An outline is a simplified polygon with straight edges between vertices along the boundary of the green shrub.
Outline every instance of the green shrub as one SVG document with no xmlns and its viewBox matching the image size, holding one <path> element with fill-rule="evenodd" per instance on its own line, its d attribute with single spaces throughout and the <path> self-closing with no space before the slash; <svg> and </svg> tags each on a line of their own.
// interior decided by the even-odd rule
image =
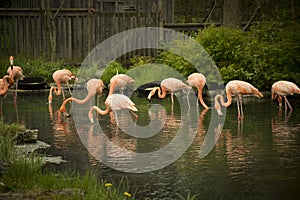
<svg viewBox="0 0 300 200">
<path fill-rule="evenodd" d="M 233 30 L 220 27 L 211 27 L 199 32 L 196 39 L 210 54 L 219 68 L 224 81 L 227 82 L 234 79 L 238 79 L 250 82 L 257 87 L 261 89 L 270 89 L 271 86 L 275 81 L 283 79 L 289 80 L 299 84 L 300 70 L 300 58 L 299 53 L 300 49 L 299 37 L 296 30 L 299 30 L 300 25 L 294 22 L 289 21 L 285 22 L 271 21 L 267 21 L 254 26 L 247 32 L 243 32 L 240 30 Z"/>
<path fill-rule="evenodd" d="M 63 61 L 52 62 L 46 61 L 46 60 L 42 58 L 34 59 L 27 58 L 20 56 L 22 57 L 15 57 L 14 60 L 14 65 L 19 66 L 22 68 L 23 72 L 24 75 L 28 77 L 33 76 L 43 77 L 46 79 L 47 83 L 51 83 L 54 82 L 52 76 L 52 75 L 56 70 L 63 69 L 69 69 L 75 75 L 77 74 L 78 68 L 79 67 L 71 66 L 65 66 L 63 62 Z M 6 59 L 2 59 L 0 63 L 4 63 L 1 66 L 1 72 L 2 72 L 1 76 L 5 76 L 7 69 L 10 65 L 9 60 L 9 58 L 4 58 Z"/>
<path fill-rule="evenodd" d="M 101 77 L 102 81 L 106 84 L 108 85 L 110 83 L 110 79 L 115 75 L 118 73 L 119 74 L 125 74 L 127 70 L 121 66 L 123 65 L 115 61 L 111 63 L 105 68 L 105 69 Z"/>
</svg>

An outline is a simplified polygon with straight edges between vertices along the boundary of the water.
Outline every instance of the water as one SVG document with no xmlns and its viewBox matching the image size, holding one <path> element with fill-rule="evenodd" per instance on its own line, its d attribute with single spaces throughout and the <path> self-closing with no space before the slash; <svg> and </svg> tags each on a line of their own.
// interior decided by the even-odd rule
<svg viewBox="0 0 300 200">
<path fill-rule="evenodd" d="M 179 199 L 178 194 L 185 196 L 189 193 L 198 195 L 196 199 L 298 199 L 300 183 L 300 100 L 298 96 L 289 99 L 295 110 L 290 114 L 279 110 L 276 102 L 266 98 L 262 99 L 248 98 L 244 100 L 244 107 L 245 119 L 238 121 L 236 104 L 231 105 L 227 110 L 224 127 L 221 133 L 219 126 L 213 127 L 216 144 L 206 157 L 199 159 L 199 152 L 206 136 L 213 109 L 203 112 L 200 107 L 197 123 L 196 135 L 191 145 L 177 161 L 157 171 L 137 174 L 121 172 L 105 166 L 89 153 L 81 141 L 84 135 L 77 134 L 74 117 L 66 118 L 58 111 L 62 99 L 55 97 L 51 108 L 47 103 L 47 91 L 36 91 L 32 92 L 19 92 L 16 107 L 13 102 L 13 93 L 9 92 L 7 96 L 3 101 L 3 108 L 2 119 L 6 122 L 24 122 L 28 128 L 39 129 L 40 133 L 39 139 L 52 145 L 47 154 L 61 156 L 69 162 L 55 167 L 61 169 L 68 166 L 82 172 L 88 168 L 101 168 L 99 177 L 103 177 L 111 181 L 117 181 L 125 177 L 129 182 L 132 193 L 137 190 L 136 199 Z M 133 100 L 139 108 L 137 124 L 142 127 L 150 124 L 151 118 L 166 119 L 165 124 L 154 124 L 158 128 L 163 127 L 161 131 L 152 137 L 137 139 L 127 134 L 119 128 L 112 115 L 101 116 L 99 121 L 104 133 L 110 141 L 128 150 L 146 153 L 158 150 L 170 143 L 175 136 L 183 122 L 188 120 L 181 116 L 179 105 L 177 101 L 172 112 L 169 98 L 162 100 L 153 98 L 152 105 L 157 109 L 149 113 L 150 106 L 145 97 L 133 96 Z M 129 165 L 134 162 L 134 158 L 130 158 L 125 153 L 113 149 L 105 148 L 105 144 L 98 141 L 100 143 L 89 143 L 91 148 L 96 153 L 103 149 L 119 158 L 107 157 L 107 161 L 114 161 L 118 166 Z M 89 126 L 87 117 L 82 115 L 87 124 L 80 129 L 86 130 L 86 135 L 92 142 L 100 138 L 95 132 L 98 128 Z M 119 125 L 129 124 L 128 113 L 118 113 Z M 180 138 L 184 145 L 194 130 L 185 126 L 186 138 Z M 151 158 L 155 163 L 164 162 L 159 159 L 159 154 Z M 159 105 L 165 106 L 163 111 Z"/>
</svg>

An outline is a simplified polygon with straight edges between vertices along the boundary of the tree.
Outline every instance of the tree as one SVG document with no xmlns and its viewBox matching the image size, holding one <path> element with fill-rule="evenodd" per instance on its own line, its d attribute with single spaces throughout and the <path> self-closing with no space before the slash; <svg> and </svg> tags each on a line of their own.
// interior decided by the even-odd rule
<svg viewBox="0 0 300 200">
<path fill-rule="evenodd" d="M 44 0 L 42 1 L 41 2 L 41 8 L 44 12 L 43 13 L 44 22 L 45 26 L 45 31 L 47 38 L 49 42 L 50 50 L 50 60 L 53 61 L 55 60 L 56 54 L 56 49 L 57 43 L 56 44 L 57 37 L 57 33 L 56 35 L 57 29 L 55 22 L 55 19 L 57 15 L 62 8 L 65 1 L 66 0 L 62 0 L 62 1 L 59 8 L 56 11 L 54 15 L 52 15 L 51 8 L 51 1 L 49 0 Z"/>
<path fill-rule="evenodd" d="M 242 23 L 242 14 L 243 4 L 244 0 L 224 0 L 223 9 L 223 26 L 229 28 L 237 28 L 241 27 Z"/>
</svg>

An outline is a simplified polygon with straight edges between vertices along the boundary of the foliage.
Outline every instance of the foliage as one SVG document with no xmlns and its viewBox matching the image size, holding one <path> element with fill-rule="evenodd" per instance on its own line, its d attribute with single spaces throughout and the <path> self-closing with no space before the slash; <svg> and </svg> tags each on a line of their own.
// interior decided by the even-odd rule
<svg viewBox="0 0 300 200">
<path fill-rule="evenodd" d="M 176 70 L 182 75 L 186 77 L 193 72 L 198 71 L 204 74 L 209 82 L 219 84 L 221 80 L 214 80 L 216 74 L 211 73 L 213 64 L 212 60 L 214 61 L 220 72 L 225 83 L 231 80 L 237 79 L 247 81 L 254 85 L 261 90 L 269 90 L 272 84 L 276 81 L 284 79 L 294 82 L 300 86 L 300 39 L 299 34 L 300 24 L 283 17 L 273 20 L 265 21 L 251 27 L 250 31 L 244 32 L 238 29 L 230 29 L 222 27 L 216 27 L 212 26 L 200 31 L 195 39 L 206 51 L 200 48 L 189 40 L 173 40 L 164 51 L 160 51 L 156 59 L 146 58 L 136 58 L 132 59 L 133 66 L 137 66 L 141 64 L 152 62 L 168 66 Z"/>
<path fill-rule="evenodd" d="M 14 61 L 14 65 L 19 66 L 22 68 L 23 72 L 24 75 L 28 77 L 33 76 L 44 77 L 48 83 L 54 82 L 53 81 L 52 75 L 56 70 L 63 69 L 69 69 L 73 74 L 77 74 L 77 72 L 78 68 L 73 66 L 65 66 L 63 62 L 62 61 L 52 62 L 46 61 L 45 59 L 41 58 L 35 59 L 31 59 L 23 57 L 15 57 Z M 9 58 L 5 58 L 5 60 L 1 60 L 1 67 L 0 69 L 2 73 L 1 76 L 5 76 L 8 66 L 9 68 Z"/>
<path fill-rule="evenodd" d="M 155 58 L 148 56 L 134 56 L 134 57 L 130 59 L 130 63 L 132 64 L 131 68 L 143 65 L 149 64 L 155 62 Z"/>
<path fill-rule="evenodd" d="M 114 75 L 119 74 L 125 74 L 127 70 L 124 68 L 123 68 L 121 64 L 115 61 L 111 63 L 105 68 L 105 69 L 101 77 L 102 81 L 106 84 L 108 85 L 110 82 L 110 80 Z"/>
<path fill-rule="evenodd" d="M 214 60 L 219 68 L 225 82 L 234 79 L 238 79 L 250 82 L 254 85 L 261 89 L 270 89 L 273 82 L 283 79 L 289 80 L 299 84 L 300 72 L 300 58 L 299 54 L 300 46 L 298 32 L 300 25 L 292 21 L 266 21 L 252 27 L 249 32 L 243 32 L 240 30 L 233 30 L 220 27 L 211 27 L 199 32 L 196 40 L 207 50 Z"/>
</svg>

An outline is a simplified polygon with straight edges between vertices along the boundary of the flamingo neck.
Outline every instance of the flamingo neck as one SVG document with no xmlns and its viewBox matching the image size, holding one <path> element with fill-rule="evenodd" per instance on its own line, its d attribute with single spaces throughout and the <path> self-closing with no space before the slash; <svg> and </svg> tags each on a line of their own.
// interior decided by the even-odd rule
<svg viewBox="0 0 300 200">
<path fill-rule="evenodd" d="M 14 59 L 10 58 L 10 65 L 12 71 L 13 69 L 13 64 L 14 66 L 13 61 L 13 60 Z"/>
<path fill-rule="evenodd" d="M 82 100 L 74 98 L 75 97 L 70 97 L 65 100 L 61 106 L 60 109 L 61 112 L 66 112 L 66 108 L 65 108 L 67 103 L 70 101 L 73 101 L 78 104 L 84 104 L 90 100 L 93 95 L 94 97 L 94 93 L 88 93 L 88 95 L 83 99 Z"/>
<path fill-rule="evenodd" d="M 158 87 L 157 90 L 158 90 L 158 94 L 159 98 L 165 98 L 166 96 L 166 91 L 164 87 L 160 87 L 162 88 Z"/>
<path fill-rule="evenodd" d="M 111 83 L 108 96 L 113 94 L 114 89 L 116 84 L 114 81 L 113 83 Z"/>
<path fill-rule="evenodd" d="M 106 108 L 105 110 L 101 110 L 99 107 L 95 106 L 91 107 L 88 114 L 88 117 L 91 123 L 94 123 L 93 116 L 93 111 L 96 110 L 96 112 L 100 114 L 100 115 L 104 115 L 108 114 L 111 110 L 110 106 L 107 104 L 106 103 Z"/>
<path fill-rule="evenodd" d="M 8 90 L 8 83 L 6 79 L 8 78 L 12 79 L 11 78 L 10 76 L 4 76 L 3 78 L 3 82 L 4 86 L 3 90 L 0 90 L 0 96 L 2 96 L 6 94 Z"/>
<path fill-rule="evenodd" d="M 51 90 L 50 93 L 53 91 L 54 91 L 55 95 L 59 96 L 60 94 L 61 96 L 62 90 L 60 84 L 57 84 L 57 87 L 53 86 L 52 86 L 50 90 Z"/>
<path fill-rule="evenodd" d="M 203 100 L 202 93 L 202 88 L 198 87 L 200 88 L 196 88 L 198 89 L 198 98 L 202 106 L 206 109 L 208 109 L 208 107 Z"/>
<path fill-rule="evenodd" d="M 226 91 L 227 102 L 225 104 L 224 99 L 223 95 L 222 97 L 221 95 L 220 100 L 222 106 L 226 107 L 230 106 L 232 102 L 232 98 L 231 93 L 230 91 Z"/>
<path fill-rule="evenodd" d="M 221 108 L 220 104 L 221 102 L 221 104 L 222 106 L 227 107 L 231 105 L 232 101 L 231 92 L 227 91 L 227 95 L 226 93 L 227 98 L 227 102 L 225 104 L 224 98 L 223 96 L 219 94 L 215 96 L 215 108 L 216 110 L 220 110 Z M 220 101 L 220 102 L 219 104 L 219 99 Z"/>
</svg>

